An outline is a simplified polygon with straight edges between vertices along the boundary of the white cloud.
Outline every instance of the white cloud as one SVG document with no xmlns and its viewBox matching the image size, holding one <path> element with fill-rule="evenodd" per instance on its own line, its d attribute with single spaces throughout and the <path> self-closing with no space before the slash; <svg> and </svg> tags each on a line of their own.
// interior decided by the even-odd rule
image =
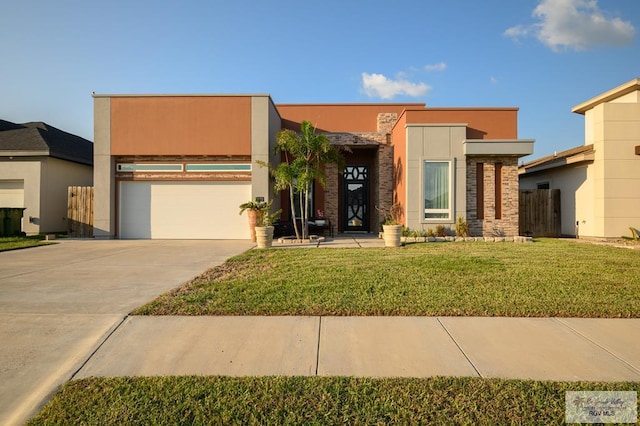
<svg viewBox="0 0 640 426">
<path fill-rule="evenodd" d="M 635 27 L 629 22 L 617 17 L 611 17 L 599 8 L 597 0 L 541 0 L 531 15 L 540 21 L 527 26 L 519 25 L 507 29 L 503 34 L 516 40 L 533 34 L 545 45 L 556 51 L 566 48 L 572 48 L 576 50 L 586 50 L 600 45 L 611 46 L 622 46 L 631 44 L 635 36 Z"/>
<path fill-rule="evenodd" d="M 444 62 L 439 62 L 441 63 L 433 64 L 429 64 L 424 67 L 426 71 L 443 71 L 447 69 L 447 64 Z"/>
<path fill-rule="evenodd" d="M 493 76 L 491 76 L 490 79 L 491 83 L 494 84 L 494 85 L 499 83 L 499 80 Z"/>
<path fill-rule="evenodd" d="M 528 27 L 523 25 L 519 25 L 517 26 L 511 27 L 506 30 L 505 29 L 504 35 L 505 35 L 512 38 L 517 40 L 518 39 L 522 37 L 525 37 L 529 35 L 531 31 L 531 26 Z"/>
<path fill-rule="evenodd" d="M 383 99 L 391 99 L 399 95 L 406 95 L 412 97 L 424 96 L 431 87 L 424 83 L 414 83 L 407 80 L 400 76 L 395 80 L 390 79 L 382 74 L 374 74 L 362 73 L 362 80 L 363 92 L 370 97 L 377 97 Z"/>
</svg>

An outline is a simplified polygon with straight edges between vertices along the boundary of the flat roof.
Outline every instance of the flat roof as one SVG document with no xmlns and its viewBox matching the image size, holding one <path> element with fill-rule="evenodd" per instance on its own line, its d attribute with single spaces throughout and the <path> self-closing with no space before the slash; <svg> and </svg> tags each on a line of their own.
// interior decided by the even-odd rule
<svg viewBox="0 0 640 426">
<path fill-rule="evenodd" d="M 94 98 L 107 98 L 130 97 L 270 97 L 270 94 L 97 94 L 93 91 L 92 96 Z"/>
</svg>

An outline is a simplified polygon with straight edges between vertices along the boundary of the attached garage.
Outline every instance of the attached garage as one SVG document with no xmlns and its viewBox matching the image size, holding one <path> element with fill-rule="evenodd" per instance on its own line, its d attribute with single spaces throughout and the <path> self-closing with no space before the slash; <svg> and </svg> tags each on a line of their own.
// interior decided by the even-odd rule
<svg viewBox="0 0 640 426">
<path fill-rule="evenodd" d="M 239 215 L 239 205 L 251 199 L 251 182 L 205 181 L 121 181 L 119 185 L 119 237 L 126 239 L 246 239 L 250 238 L 246 215 Z"/>
<path fill-rule="evenodd" d="M 10 207 L 17 208 L 24 207 L 24 180 L 0 180 L 0 208 L 5 207 Z"/>
</svg>

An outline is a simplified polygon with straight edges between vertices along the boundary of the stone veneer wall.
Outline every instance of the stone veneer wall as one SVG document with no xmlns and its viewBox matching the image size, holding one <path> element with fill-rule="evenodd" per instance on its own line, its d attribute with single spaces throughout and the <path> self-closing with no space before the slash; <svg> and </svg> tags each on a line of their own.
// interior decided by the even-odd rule
<svg viewBox="0 0 640 426">
<path fill-rule="evenodd" d="M 517 236 L 519 232 L 519 199 L 518 176 L 518 158 L 513 156 L 468 156 L 467 161 L 466 184 L 467 200 L 467 220 L 471 236 L 485 236 L 489 237 L 508 236 Z M 476 163 L 484 163 L 484 219 L 477 219 L 477 194 Z M 495 163 L 502 163 L 502 219 L 495 219 Z"/>
</svg>

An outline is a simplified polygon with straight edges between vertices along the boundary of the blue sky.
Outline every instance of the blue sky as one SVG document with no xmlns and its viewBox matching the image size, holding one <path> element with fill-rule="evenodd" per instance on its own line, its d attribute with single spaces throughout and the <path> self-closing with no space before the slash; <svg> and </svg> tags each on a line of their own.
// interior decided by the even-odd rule
<svg viewBox="0 0 640 426">
<path fill-rule="evenodd" d="M 519 137 L 537 139 L 532 159 L 584 143 L 583 117 L 570 112 L 572 107 L 598 94 L 640 76 L 640 0 L 453 0 L 448 2 L 428 0 L 367 1 L 349 0 L 313 2 L 286 0 L 282 1 L 126 0 L 94 1 L 80 0 L 25 0 L 4 2 L 0 15 L 0 119 L 17 122 L 42 121 L 93 141 L 93 93 L 270 93 L 275 103 L 386 102 L 423 102 L 432 107 L 480 106 L 519 106 Z"/>
</svg>

